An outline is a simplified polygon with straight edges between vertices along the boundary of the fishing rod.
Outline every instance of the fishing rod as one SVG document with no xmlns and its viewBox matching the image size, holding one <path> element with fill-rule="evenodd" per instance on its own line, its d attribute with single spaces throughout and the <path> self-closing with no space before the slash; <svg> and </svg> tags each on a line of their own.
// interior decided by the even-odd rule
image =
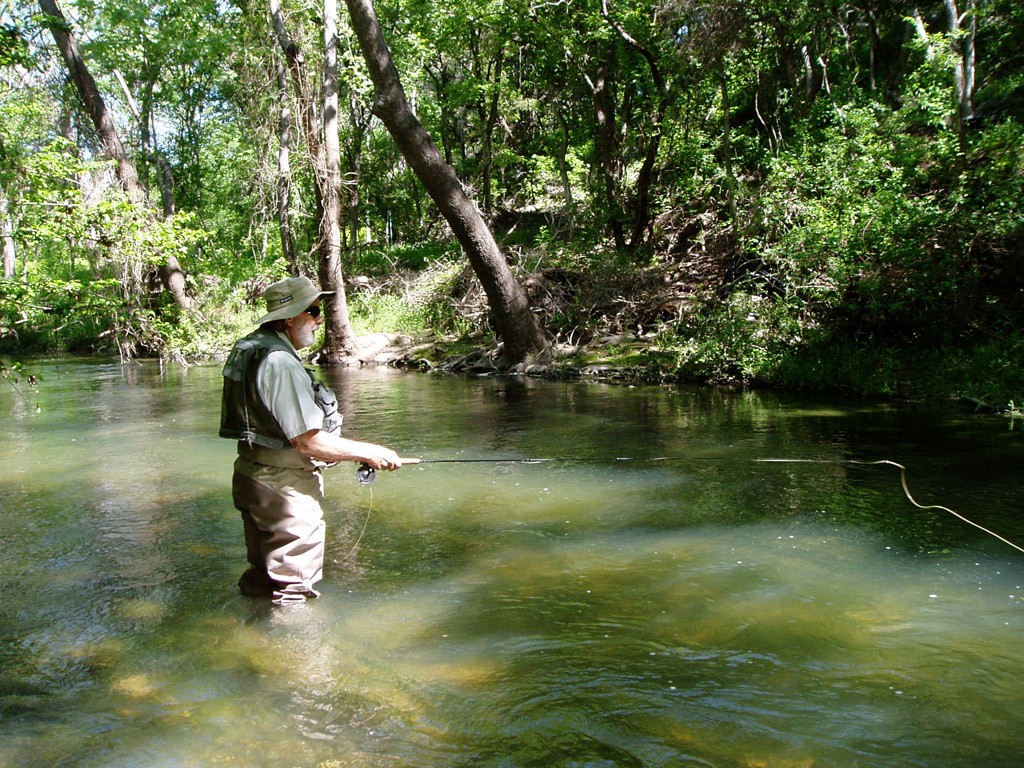
<svg viewBox="0 0 1024 768">
<path fill-rule="evenodd" d="M 684 461 L 689 459 L 682 457 L 551 457 L 529 458 L 443 458 L 439 459 L 401 458 L 402 465 L 453 463 L 499 463 L 532 464 L 555 462 L 572 462 L 576 463 L 597 462 L 648 462 L 671 461 Z M 374 469 L 364 462 L 356 471 L 356 478 L 360 484 L 367 485 L 373 482 L 376 474 Z"/>
<path fill-rule="evenodd" d="M 1024 553 L 1024 548 L 947 507 L 939 505 L 921 505 L 911 494 L 907 480 L 907 467 L 889 459 L 875 460 L 782 458 L 756 458 L 749 461 L 756 463 L 790 463 L 876 466 L 886 465 L 898 468 L 903 492 L 912 505 L 922 510 L 940 510 L 946 512 L 1017 550 Z M 644 457 L 562 457 L 505 458 L 441 458 L 437 459 L 401 458 L 402 465 L 456 463 L 499 463 L 532 464 L 563 462 L 585 463 L 590 462 L 657 462 L 707 460 L 715 460 L 715 457 L 682 457 L 666 456 Z M 356 478 L 361 485 L 369 485 L 375 478 L 375 469 L 364 463 L 356 470 Z"/>
</svg>

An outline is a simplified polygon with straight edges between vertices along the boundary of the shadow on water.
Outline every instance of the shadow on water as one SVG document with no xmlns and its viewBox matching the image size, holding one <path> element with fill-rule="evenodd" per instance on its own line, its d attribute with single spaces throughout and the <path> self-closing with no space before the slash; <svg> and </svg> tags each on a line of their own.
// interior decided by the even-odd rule
<svg viewBox="0 0 1024 768">
<path fill-rule="evenodd" d="M 0 549 L 0 766 L 719 766 L 1016 766 L 1024 749 L 1024 692 L 1019 688 L 1024 556 L 943 513 L 916 510 L 906 501 L 895 470 L 846 464 L 889 457 L 908 465 L 910 485 L 920 502 L 946 504 L 1018 542 L 1024 539 L 1019 503 L 1020 435 L 991 419 L 962 419 L 925 411 L 754 394 L 491 379 L 468 380 L 380 371 L 340 371 L 335 380 L 346 409 L 346 432 L 428 458 L 673 456 L 672 462 L 631 463 L 608 461 L 413 465 L 362 488 L 347 465 L 330 471 L 327 483 L 328 559 L 321 600 L 287 610 L 241 596 L 233 588 L 245 556 L 228 489 L 233 446 L 215 437 L 219 408 L 218 369 L 56 362 L 44 369 L 39 391 L 0 398 L 0 517 L 6 525 Z M 758 464 L 768 456 L 832 460 L 827 464 Z"/>
</svg>

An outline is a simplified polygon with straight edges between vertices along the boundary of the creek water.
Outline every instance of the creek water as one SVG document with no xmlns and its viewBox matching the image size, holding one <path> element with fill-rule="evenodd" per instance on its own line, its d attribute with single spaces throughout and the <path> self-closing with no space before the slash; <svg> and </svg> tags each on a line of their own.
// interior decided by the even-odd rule
<svg viewBox="0 0 1024 768">
<path fill-rule="evenodd" d="M 899 766 L 1018 768 L 1024 755 L 1024 554 L 941 510 L 918 510 L 904 495 L 896 468 L 851 463 L 889 458 L 907 466 L 909 488 L 919 503 L 945 505 L 1017 543 L 1024 543 L 1021 425 L 1003 419 L 852 401 L 702 389 L 489 378 L 469 379 L 385 370 L 343 370 L 329 375 L 346 413 L 345 433 L 424 458 L 585 458 L 585 462 L 421 464 L 358 485 L 352 464 L 327 470 L 328 556 L 320 600 L 284 608 L 238 594 L 234 583 L 245 565 L 241 523 L 229 500 L 233 444 L 218 438 L 220 367 L 49 360 L 31 365 L 40 384 L 0 389 L 0 766 L 85 768 L 219 766 L 697 766 L 734 767 Z M 672 457 L 668 462 L 620 462 L 616 457 Z M 763 463 L 764 458 L 814 459 L 816 463 Z"/>
</svg>

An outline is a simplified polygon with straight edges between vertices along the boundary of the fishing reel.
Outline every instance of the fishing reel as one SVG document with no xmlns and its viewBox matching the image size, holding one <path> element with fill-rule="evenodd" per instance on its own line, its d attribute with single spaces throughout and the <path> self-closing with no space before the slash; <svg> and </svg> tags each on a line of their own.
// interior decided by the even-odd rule
<svg viewBox="0 0 1024 768">
<path fill-rule="evenodd" d="M 368 464 L 362 463 L 356 471 L 356 478 L 359 484 L 364 485 L 369 485 L 374 481 L 376 474 L 375 470 Z"/>
</svg>

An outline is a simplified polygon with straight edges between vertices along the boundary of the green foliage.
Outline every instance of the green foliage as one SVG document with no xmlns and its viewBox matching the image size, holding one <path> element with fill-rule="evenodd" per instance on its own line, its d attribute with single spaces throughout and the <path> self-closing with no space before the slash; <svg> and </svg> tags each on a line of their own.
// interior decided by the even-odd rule
<svg viewBox="0 0 1024 768">
<path fill-rule="evenodd" d="M 227 280 L 213 279 L 207 281 L 202 290 L 198 292 L 195 306 L 188 312 L 183 312 L 175 317 L 164 313 L 153 318 L 153 328 L 160 336 L 162 343 L 162 357 L 189 361 L 224 358 L 234 341 L 252 331 L 265 308 L 251 301 L 245 285 L 236 285 Z"/>
<path fill-rule="evenodd" d="M 966 211 L 970 217 L 970 229 L 989 244 L 1024 242 L 1024 151 L 1024 126 L 1019 122 L 1005 120 L 986 127 L 973 138 L 970 163 L 953 201 L 957 208 Z"/>
<path fill-rule="evenodd" d="M 103 347 L 104 339 L 127 320 L 117 280 L 53 280 L 41 276 L 31 282 L 0 281 L 0 348 L 11 352 L 22 350 L 54 352 L 64 350 L 80 352 L 95 351 Z"/>
<path fill-rule="evenodd" d="M 353 327 L 357 334 L 368 334 L 382 332 L 397 332 L 414 334 L 428 330 L 439 337 L 448 338 L 470 335 L 479 331 L 474 322 L 459 308 L 465 268 L 457 259 L 448 258 L 432 261 L 421 269 L 399 273 L 396 280 L 382 284 L 371 282 L 350 293 L 349 304 Z"/>
<path fill-rule="evenodd" d="M 663 327 L 651 345 L 652 359 L 662 374 L 669 373 L 687 380 L 727 383 L 732 382 L 774 382 L 787 354 L 801 344 L 806 331 L 799 316 L 799 307 L 741 292 L 735 292 L 726 301 L 708 303 L 703 311 L 695 314 L 674 325 Z"/>
<path fill-rule="evenodd" d="M 7 67 L 15 65 L 28 65 L 31 61 L 31 53 L 28 45 L 19 27 L 3 21 L 0 25 L 0 67 Z"/>
<path fill-rule="evenodd" d="M 966 217 L 950 218 L 944 188 L 950 181 L 946 164 L 934 165 L 934 157 L 942 157 L 947 148 L 941 135 L 933 141 L 911 134 L 878 103 L 826 105 L 815 111 L 796 137 L 768 166 L 768 176 L 759 197 L 764 224 L 758 242 L 763 268 L 750 279 L 769 278 L 770 288 L 788 298 L 808 301 L 819 317 L 828 314 L 872 332 L 936 338 L 930 329 L 943 330 L 942 315 L 958 303 L 965 289 L 962 254 L 971 233 Z"/>
<path fill-rule="evenodd" d="M 377 294 L 357 292 L 350 297 L 349 302 L 353 328 L 358 335 L 367 335 L 381 332 L 402 333 L 416 333 L 429 326 L 427 313 L 425 307 L 407 302 L 402 296 L 386 293 Z"/>
<path fill-rule="evenodd" d="M 6 330 L 4 341 L 27 351 L 115 351 L 128 356 L 141 352 L 158 353 L 166 347 L 155 317 L 171 312 L 162 299 L 149 293 L 155 269 L 172 256 L 190 267 L 192 252 L 208 236 L 194 225 L 194 216 L 186 212 L 166 220 L 154 220 L 127 202 L 116 186 L 111 186 L 106 164 L 80 161 L 67 150 L 66 141 L 58 139 L 22 156 L 10 172 L 19 181 L 10 206 L 17 219 L 14 242 L 22 259 L 20 279 L 0 281 L 0 326 Z"/>
<path fill-rule="evenodd" d="M 875 397 L 894 397 L 934 402 L 951 402 L 960 401 L 991 410 L 1001 410 L 1024 394 L 1024 378 L 1019 367 L 1019 356 L 1024 350 L 1024 336 L 1018 335 L 998 338 L 965 347 L 936 349 L 907 344 L 866 344 L 825 334 L 818 334 L 782 360 L 770 382 L 784 387 L 826 391 L 844 391 L 855 395 Z"/>
<path fill-rule="evenodd" d="M 245 279 L 251 275 L 256 260 L 273 260 L 280 252 L 280 239 L 275 227 L 272 231 L 269 222 L 261 222 L 257 212 L 260 201 L 252 198 L 253 170 L 259 165 L 254 146 L 241 135 L 235 126 L 215 122 L 205 127 L 197 148 L 196 168 L 198 189 L 198 203 L 184 210 L 194 215 L 194 225 L 207 233 L 207 238 L 197 256 L 199 262 L 196 266 L 205 274 Z"/>
<path fill-rule="evenodd" d="M 419 270 L 437 262 L 452 262 L 459 257 L 459 249 L 456 242 L 429 241 L 424 243 L 397 244 L 387 248 L 367 248 L 359 250 L 350 264 L 350 271 L 360 275 L 386 275 L 397 270 Z"/>
</svg>

